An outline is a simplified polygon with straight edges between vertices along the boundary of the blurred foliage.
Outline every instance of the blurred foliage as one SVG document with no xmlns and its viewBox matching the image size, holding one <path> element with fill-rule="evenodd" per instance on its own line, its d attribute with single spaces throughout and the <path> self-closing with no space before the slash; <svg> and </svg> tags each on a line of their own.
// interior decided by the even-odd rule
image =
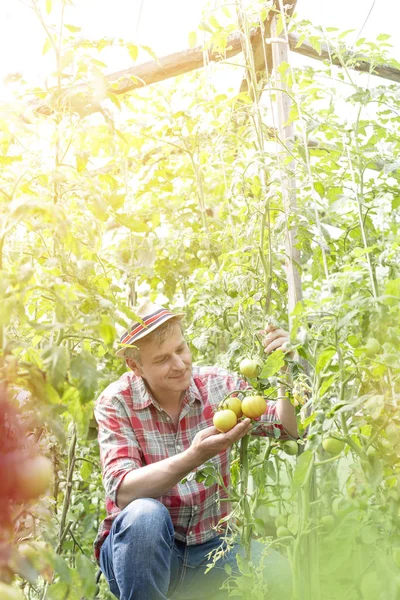
<svg viewBox="0 0 400 600">
<path fill-rule="evenodd" d="M 52 492 L 39 505 L 20 507 L 12 537 L 19 556 L 29 556 L 25 571 L 9 565 L 7 582 L 14 572 L 27 597 L 56 599 L 94 598 L 96 590 L 92 543 L 104 511 L 93 408 L 95 396 L 126 369 L 114 355 L 118 335 L 135 317 L 132 306 L 143 294 L 187 313 L 186 323 L 195 361 L 200 364 L 218 364 L 235 370 L 243 356 L 264 360 L 257 333 L 270 317 L 288 328 L 285 237 L 289 227 L 295 230 L 304 297 L 290 316 L 292 344 L 311 367 L 309 377 L 297 367 L 286 381 L 289 396 L 297 407 L 301 432 L 307 431 L 299 458 L 288 457 L 277 440 L 252 439 L 250 449 L 252 535 L 288 554 L 295 575 L 296 597 L 318 599 L 398 598 L 399 590 L 400 545 L 399 512 L 399 381 L 400 293 L 399 196 L 400 100 L 397 86 L 350 70 L 357 58 L 371 60 L 371 70 L 381 62 L 396 67 L 386 35 L 376 41 L 358 40 L 350 57 L 346 52 L 347 33 L 329 27 L 325 32 L 307 22 L 291 21 L 290 28 L 318 50 L 327 40 L 344 65 L 341 70 L 327 61 L 301 68 L 280 67 L 280 74 L 292 89 L 291 119 L 297 136 L 289 149 L 280 142 L 272 106 L 277 94 L 273 75 L 255 102 L 235 88 L 215 89 L 206 69 L 119 97 L 105 83 L 101 53 L 111 40 L 85 40 L 74 25 L 65 25 L 59 38 L 53 28 L 70 1 L 32 1 L 44 26 L 44 53 L 53 52 L 55 69 L 46 89 L 29 89 L 22 79 L 15 84 L 13 101 L 0 105 L 0 307 L 0 374 L 14 403 L 34 412 L 42 427 L 38 443 L 54 464 L 55 479 Z M 206 16 L 200 28 L 210 34 L 208 43 L 223 52 L 228 34 L 239 29 L 235 16 L 223 5 Z M 235 597 L 246 597 L 251 574 L 255 598 L 262 596 L 256 573 L 242 563 L 243 579 L 233 577 L 228 583 Z M 289 213 L 284 205 L 282 184 L 295 168 L 297 208 Z M 64 88 L 93 79 L 92 96 L 80 95 L 72 107 L 65 100 Z M 345 451 L 330 457 L 320 444 L 328 434 L 345 442 Z M 256 1 L 245 15 L 250 26 L 267 16 Z M 115 41 L 136 61 L 140 49 L 124 40 Z M 231 466 L 234 491 L 239 485 L 238 461 Z M 303 551 L 310 536 L 317 551 L 310 557 Z M 40 102 L 48 107 L 47 114 L 34 110 Z M 103 581 L 98 597 L 109 597 Z M 274 374 L 263 388 L 277 385 Z M 218 72 L 236 67 L 216 65 Z M 309 485 L 315 486 L 311 505 Z"/>
</svg>

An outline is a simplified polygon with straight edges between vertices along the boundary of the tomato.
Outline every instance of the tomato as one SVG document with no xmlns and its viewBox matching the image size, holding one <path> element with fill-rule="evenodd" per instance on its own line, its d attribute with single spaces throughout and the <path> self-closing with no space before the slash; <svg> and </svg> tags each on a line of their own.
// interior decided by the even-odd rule
<svg viewBox="0 0 400 600">
<path fill-rule="evenodd" d="M 235 331 L 239 331 L 241 330 L 241 326 L 239 322 L 235 322 L 233 325 L 233 330 Z"/>
<path fill-rule="evenodd" d="M 250 378 L 255 378 L 257 375 L 258 370 L 258 366 L 257 362 L 253 359 L 242 359 L 239 366 L 240 373 L 244 376 Z"/>
<path fill-rule="evenodd" d="M 275 524 L 277 528 L 282 527 L 286 527 L 287 523 L 287 519 L 285 515 L 278 515 L 278 516 L 275 520 Z"/>
<path fill-rule="evenodd" d="M 370 338 L 369 337 L 365 345 L 365 347 L 366 353 L 368 357 L 372 357 L 380 351 L 381 347 L 380 343 L 379 342 L 376 338 Z"/>
<path fill-rule="evenodd" d="M 16 588 L 2 582 L 0 582 L 0 596 L 1 600 L 24 600 L 24 597 L 20 591 Z"/>
<path fill-rule="evenodd" d="M 331 515 L 323 515 L 320 520 L 320 524 L 323 526 L 326 531 L 330 531 L 333 527 L 335 522 L 334 517 Z"/>
<path fill-rule="evenodd" d="M 282 449 L 286 454 L 291 455 L 297 455 L 298 453 L 298 445 L 296 441 L 292 440 L 287 440 L 289 441 L 285 441 L 282 445 Z"/>
<path fill-rule="evenodd" d="M 257 418 L 264 414 L 267 404 L 265 399 L 261 396 L 246 396 L 242 401 L 242 412 L 246 417 L 253 418 Z"/>
<path fill-rule="evenodd" d="M 278 538 L 280 538 L 292 535 L 288 528 L 284 526 L 281 526 L 277 528 L 277 532 L 276 533 Z"/>
<path fill-rule="evenodd" d="M 33 499 L 42 495 L 49 488 L 52 478 L 53 471 L 51 461 L 43 456 L 39 455 L 35 457 L 27 460 L 19 467 L 17 474 L 18 484 L 21 496 L 25 499 Z"/>
<path fill-rule="evenodd" d="M 339 454 L 343 450 L 345 446 L 345 442 L 342 441 L 331 437 L 327 437 L 322 441 L 322 445 L 325 451 L 330 454 L 335 455 Z"/>
<path fill-rule="evenodd" d="M 231 396 L 225 400 L 222 405 L 224 409 L 228 409 L 232 411 L 236 414 L 237 418 L 240 418 L 242 415 L 241 405 L 241 401 L 238 397 L 234 396 Z"/>
<path fill-rule="evenodd" d="M 221 432 L 226 432 L 233 428 L 237 423 L 237 417 L 233 410 L 227 409 L 221 410 L 216 412 L 213 418 L 213 423 L 216 428 Z"/>
</svg>

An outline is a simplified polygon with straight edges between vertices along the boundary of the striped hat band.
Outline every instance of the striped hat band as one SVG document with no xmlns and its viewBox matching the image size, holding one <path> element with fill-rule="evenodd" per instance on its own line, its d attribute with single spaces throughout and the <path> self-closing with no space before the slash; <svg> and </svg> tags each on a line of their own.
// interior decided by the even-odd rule
<svg viewBox="0 0 400 600">
<path fill-rule="evenodd" d="M 144 332 L 149 333 L 149 328 L 154 329 L 160 325 L 163 322 L 175 316 L 174 314 L 167 310 L 163 308 L 143 318 L 142 323 L 137 322 L 132 325 L 132 327 L 123 334 L 120 339 L 121 344 L 127 345 L 132 343 L 135 340 L 140 338 Z"/>
</svg>

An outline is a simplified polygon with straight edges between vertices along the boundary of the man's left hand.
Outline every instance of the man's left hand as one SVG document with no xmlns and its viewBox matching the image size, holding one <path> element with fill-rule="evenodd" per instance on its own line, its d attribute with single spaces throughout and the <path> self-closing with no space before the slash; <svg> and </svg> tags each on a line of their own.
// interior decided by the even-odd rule
<svg viewBox="0 0 400 600">
<path fill-rule="evenodd" d="M 290 352 L 290 348 L 289 333 L 282 329 L 273 325 L 267 325 L 265 329 L 260 332 L 263 336 L 262 343 L 264 347 L 267 354 L 279 349 L 286 353 Z"/>
</svg>

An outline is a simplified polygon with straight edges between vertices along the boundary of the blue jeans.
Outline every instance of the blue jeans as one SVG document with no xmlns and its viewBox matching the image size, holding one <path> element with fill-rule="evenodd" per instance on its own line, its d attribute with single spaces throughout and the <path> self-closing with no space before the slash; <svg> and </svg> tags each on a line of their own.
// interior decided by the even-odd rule
<svg viewBox="0 0 400 600">
<path fill-rule="evenodd" d="M 113 524 L 112 528 L 101 549 L 100 558 L 101 569 L 107 580 L 112 593 L 121 600 L 163 600 L 169 598 L 178 600 L 211 599 L 228 598 L 227 591 L 218 592 L 221 585 L 228 578 L 224 565 L 230 565 L 233 574 L 239 575 L 236 559 L 238 553 L 243 554 L 243 550 L 239 544 L 235 544 L 231 550 L 223 555 L 208 573 L 204 574 L 206 566 L 210 561 L 207 554 L 223 542 L 219 536 L 203 544 L 188 546 L 184 543 L 175 540 L 173 525 L 168 511 L 165 506 L 155 499 L 146 498 L 133 501 L 118 515 Z M 272 550 L 262 562 L 270 598 L 290 598 L 291 590 L 291 578 L 290 569 L 286 558 Z M 255 565 L 261 560 L 264 548 L 262 544 L 253 541 L 252 550 L 252 560 Z"/>
</svg>

